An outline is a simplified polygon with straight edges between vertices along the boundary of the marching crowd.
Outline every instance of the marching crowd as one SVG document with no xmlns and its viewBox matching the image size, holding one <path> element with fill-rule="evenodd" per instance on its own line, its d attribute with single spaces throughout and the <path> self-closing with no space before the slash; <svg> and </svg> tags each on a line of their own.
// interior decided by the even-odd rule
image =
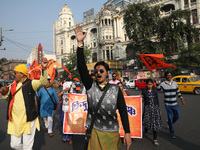
<svg viewBox="0 0 200 150">
<path fill-rule="evenodd" d="M 81 80 L 83 84 L 83 88 L 81 89 L 80 79 L 76 78 L 72 81 L 69 77 L 62 84 L 62 89 L 58 95 L 50 85 L 50 81 L 47 77 L 47 68 L 48 60 L 44 57 L 41 64 L 42 70 L 40 80 L 31 80 L 27 78 L 28 72 L 26 65 L 19 65 L 14 68 L 15 81 L 11 85 L 2 87 L 0 91 L 4 99 L 8 101 L 7 115 L 8 123 L 8 128 L 7 133 L 11 135 L 11 139 L 10 144 L 11 148 L 18 150 L 32 150 L 34 142 L 34 138 L 36 130 L 40 131 L 39 118 L 40 116 L 43 120 L 44 124 L 44 131 L 48 133 L 50 137 L 53 137 L 53 115 L 58 104 L 61 105 L 60 122 L 61 127 L 63 127 L 64 112 L 68 112 L 69 107 L 68 96 L 69 93 L 78 93 L 87 94 L 88 111 L 86 123 L 87 123 L 88 127 L 86 131 L 84 150 L 117 150 L 122 143 L 127 146 L 127 150 L 129 149 L 132 142 L 130 134 L 130 128 L 126 105 L 124 98 L 124 96 L 129 96 L 128 91 L 124 90 L 122 82 L 116 80 L 117 74 L 115 73 L 112 74 L 112 80 L 108 81 L 109 67 L 104 61 L 97 62 L 94 67 L 94 71 L 90 75 L 85 62 L 84 53 L 84 39 L 88 33 L 83 33 L 81 26 L 77 25 L 74 30 L 78 44 L 77 53 L 77 68 L 80 74 Z M 176 94 L 181 100 L 182 104 L 186 104 L 179 90 L 176 82 L 171 80 L 171 72 L 166 72 L 165 75 L 166 80 L 159 85 L 156 80 L 148 79 L 146 82 L 147 88 L 142 91 L 140 96 L 142 97 L 144 103 L 143 116 L 143 123 L 144 131 L 143 135 L 146 136 L 149 130 L 153 132 L 153 144 L 156 146 L 160 146 L 156 134 L 161 130 L 162 124 L 161 113 L 159 107 L 159 101 L 157 91 L 162 89 L 164 93 L 164 101 L 166 110 L 168 117 L 169 132 L 172 138 L 175 139 L 174 123 L 179 119 L 179 107 L 177 103 Z M 119 112 L 125 134 L 124 138 L 120 140 L 119 131 L 119 127 L 116 110 L 119 110 Z M 65 142 L 73 143 L 72 139 L 73 135 L 63 134 L 62 137 L 62 141 Z M 152 86 L 155 81 L 157 89 Z"/>
</svg>

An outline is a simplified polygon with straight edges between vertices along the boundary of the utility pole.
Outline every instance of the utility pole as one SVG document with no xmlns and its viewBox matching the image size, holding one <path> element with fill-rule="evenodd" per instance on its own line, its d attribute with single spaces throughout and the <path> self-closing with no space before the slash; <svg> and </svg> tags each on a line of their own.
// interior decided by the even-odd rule
<svg viewBox="0 0 200 150">
<path fill-rule="evenodd" d="M 1 47 L 2 37 L 2 27 L 0 25 L 0 45 Z"/>
</svg>

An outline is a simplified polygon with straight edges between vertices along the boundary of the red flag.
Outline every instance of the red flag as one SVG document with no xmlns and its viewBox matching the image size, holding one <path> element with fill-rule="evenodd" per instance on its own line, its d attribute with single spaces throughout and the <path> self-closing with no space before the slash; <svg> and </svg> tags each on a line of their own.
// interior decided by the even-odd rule
<svg viewBox="0 0 200 150">
<path fill-rule="evenodd" d="M 138 54 L 139 56 L 145 64 L 148 70 L 151 70 L 165 68 L 173 67 L 178 68 L 174 65 L 170 65 L 158 59 L 161 58 L 165 58 L 163 54 Z"/>
</svg>

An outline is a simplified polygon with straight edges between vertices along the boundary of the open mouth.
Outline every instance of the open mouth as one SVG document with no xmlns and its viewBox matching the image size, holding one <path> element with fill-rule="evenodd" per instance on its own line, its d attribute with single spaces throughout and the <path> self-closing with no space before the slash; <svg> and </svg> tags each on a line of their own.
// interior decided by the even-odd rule
<svg viewBox="0 0 200 150">
<path fill-rule="evenodd" d="M 98 80 L 102 78 L 102 76 L 101 75 L 97 75 L 97 78 Z"/>
</svg>

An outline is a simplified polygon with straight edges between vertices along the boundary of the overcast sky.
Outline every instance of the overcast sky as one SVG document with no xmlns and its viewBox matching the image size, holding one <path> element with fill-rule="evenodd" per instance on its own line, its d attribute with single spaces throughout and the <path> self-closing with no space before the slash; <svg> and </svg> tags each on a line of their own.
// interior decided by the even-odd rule
<svg viewBox="0 0 200 150">
<path fill-rule="evenodd" d="M 29 57 L 33 47 L 38 46 L 40 42 L 43 47 L 44 53 L 49 54 L 53 54 L 53 25 L 54 21 L 59 19 L 59 13 L 61 8 L 67 3 L 67 6 L 71 8 L 73 15 L 74 23 L 79 22 L 83 22 L 83 13 L 93 7 L 96 15 L 102 6 L 108 0 L 0 0 L 0 25 L 2 28 L 2 33 L 4 41 L 0 47 L 0 58 L 4 57 L 8 59 L 21 59 L 25 60 Z M 11 29 L 14 29 L 14 31 L 6 31 Z M 1 50 L 5 48 L 7 50 Z"/>
</svg>

